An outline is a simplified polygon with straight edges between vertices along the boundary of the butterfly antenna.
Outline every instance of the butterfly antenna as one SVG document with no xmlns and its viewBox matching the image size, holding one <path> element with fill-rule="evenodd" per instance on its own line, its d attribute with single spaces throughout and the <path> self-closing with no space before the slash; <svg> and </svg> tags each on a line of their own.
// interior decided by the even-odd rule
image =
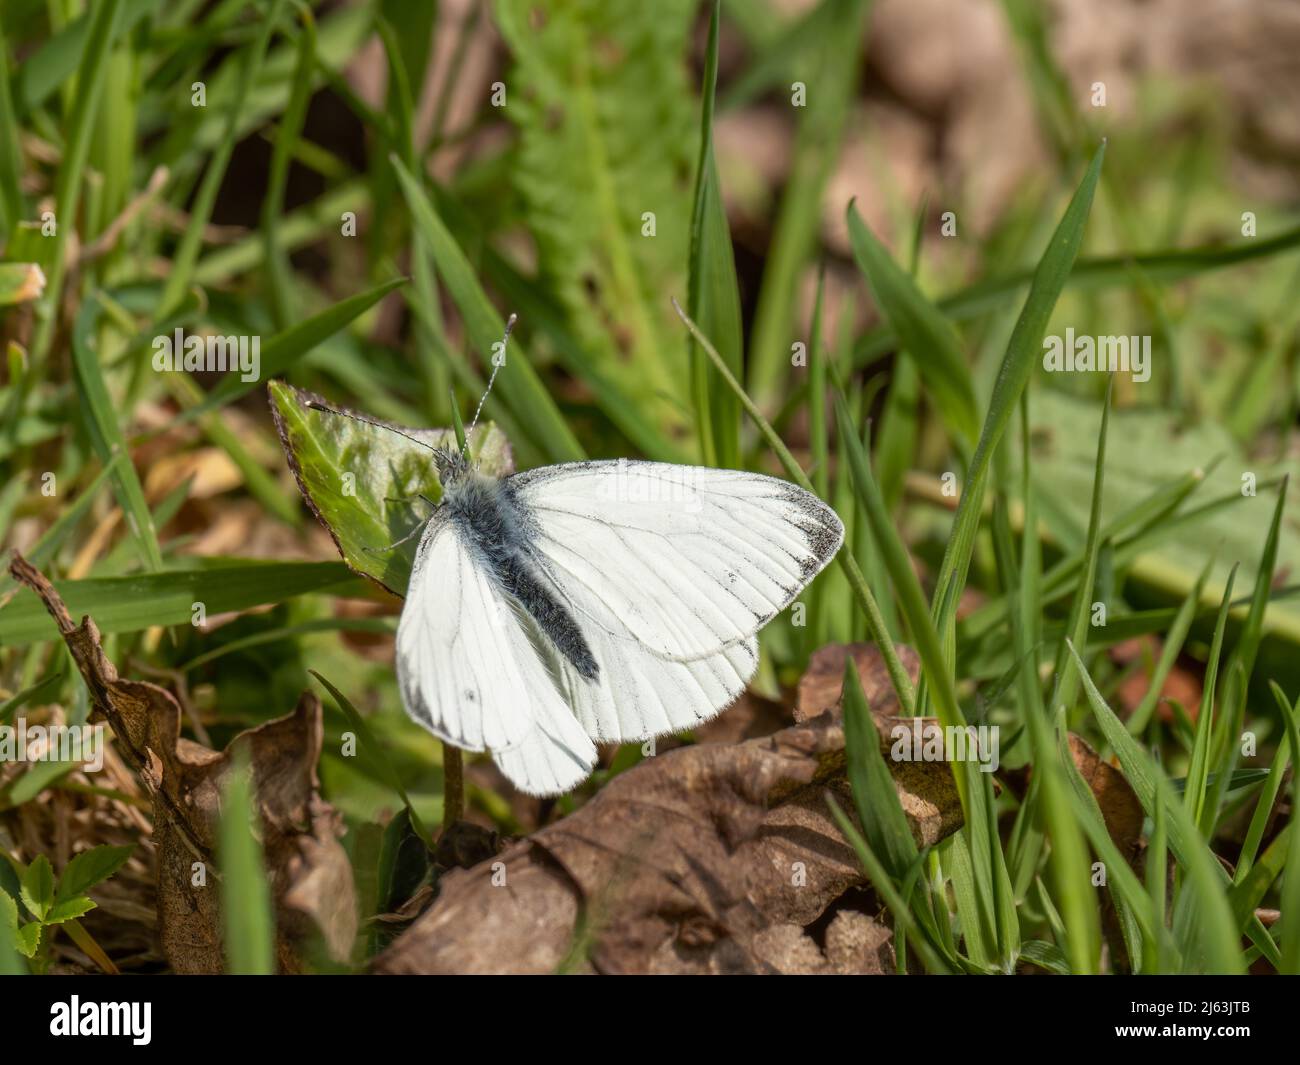
<svg viewBox="0 0 1300 1065">
<path fill-rule="evenodd" d="M 493 367 L 484 394 L 480 399 L 466 434 L 466 449 L 468 445 L 468 441 L 476 425 L 485 403 L 492 389 L 496 377 L 505 360 L 505 350 L 510 336 L 517 319 L 516 313 L 511 313 L 507 321 L 499 352 L 494 352 Z"/>
<path fill-rule="evenodd" d="M 438 452 L 438 448 L 384 422 L 361 415 L 337 409 L 316 401 L 307 401 L 305 405 L 310 409 L 317 410 L 345 417 L 387 430 L 431 451 Z"/>
</svg>

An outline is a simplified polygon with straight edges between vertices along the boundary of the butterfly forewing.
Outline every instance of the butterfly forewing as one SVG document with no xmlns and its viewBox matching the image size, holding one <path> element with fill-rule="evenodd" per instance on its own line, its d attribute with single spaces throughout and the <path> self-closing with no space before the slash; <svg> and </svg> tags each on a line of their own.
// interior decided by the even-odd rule
<svg viewBox="0 0 1300 1065">
<path fill-rule="evenodd" d="M 622 460 L 553 465 L 512 477 L 505 483 L 530 521 L 533 547 L 557 586 L 569 594 L 582 622 L 664 658 L 686 660 L 710 656 L 751 636 L 789 604 L 840 547 L 843 524 L 826 504 L 791 483 L 762 475 L 698 467 Z"/>
</svg>

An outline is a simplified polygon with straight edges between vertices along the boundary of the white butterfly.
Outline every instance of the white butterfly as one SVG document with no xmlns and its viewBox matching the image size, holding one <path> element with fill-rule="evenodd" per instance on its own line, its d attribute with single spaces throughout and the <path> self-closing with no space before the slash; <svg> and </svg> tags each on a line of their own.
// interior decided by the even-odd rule
<svg viewBox="0 0 1300 1065">
<path fill-rule="evenodd" d="M 437 454 L 443 494 L 420 539 L 397 635 L 395 667 L 407 714 L 435 735 L 465 750 L 490 752 L 499 769 L 521 790 L 538 796 L 562 793 L 582 782 L 597 762 L 596 742 L 638 741 L 690 728 L 718 714 L 738 697 L 757 668 L 757 632 L 792 601 L 833 556 L 843 541 L 843 523 L 828 505 L 792 483 L 753 473 L 629 460 L 580 462 L 539 468 L 500 479 L 484 475 L 457 452 Z"/>
</svg>

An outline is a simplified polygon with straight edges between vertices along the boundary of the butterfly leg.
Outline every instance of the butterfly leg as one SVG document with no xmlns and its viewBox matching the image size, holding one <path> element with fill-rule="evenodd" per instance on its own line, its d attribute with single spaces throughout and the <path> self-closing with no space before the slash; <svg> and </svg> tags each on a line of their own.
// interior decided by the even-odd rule
<svg viewBox="0 0 1300 1065">
<path fill-rule="evenodd" d="M 408 542 L 414 538 L 424 530 L 428 523 L 428 518 L 425 521 L 421 522 L 409 533 L 397 541 L 385 547 L 379 548 L 364 547 L 363 550 L 372 554 L 380 554 L 388 552 Z"/>
<path fill-rule="evenodd" d="M 421 500 L 430 506 L 431 508 L 436 509 L 437 505 L 422 492 L 412 496 L 398 497 L 384 497 L 384 502 L 405 503 L 410 503 L 417 499 Z"/>
</svg>

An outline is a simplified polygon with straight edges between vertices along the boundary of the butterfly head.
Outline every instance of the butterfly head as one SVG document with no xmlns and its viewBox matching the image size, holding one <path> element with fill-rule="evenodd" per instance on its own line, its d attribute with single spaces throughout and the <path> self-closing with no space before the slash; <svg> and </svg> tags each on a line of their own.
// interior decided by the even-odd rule
<svg viewBox="0 0 1300 1065">
<path fill-rule="evenodd" d="M 434 448 L 434 458 L 438 470 L 439 480 L 444 490 L 451 486 L 457 485 L 467 479 L 472 469 L 472 465 L 470 459 L 458 449 L 452 448 L 448 449 Z"/>
</svg>

